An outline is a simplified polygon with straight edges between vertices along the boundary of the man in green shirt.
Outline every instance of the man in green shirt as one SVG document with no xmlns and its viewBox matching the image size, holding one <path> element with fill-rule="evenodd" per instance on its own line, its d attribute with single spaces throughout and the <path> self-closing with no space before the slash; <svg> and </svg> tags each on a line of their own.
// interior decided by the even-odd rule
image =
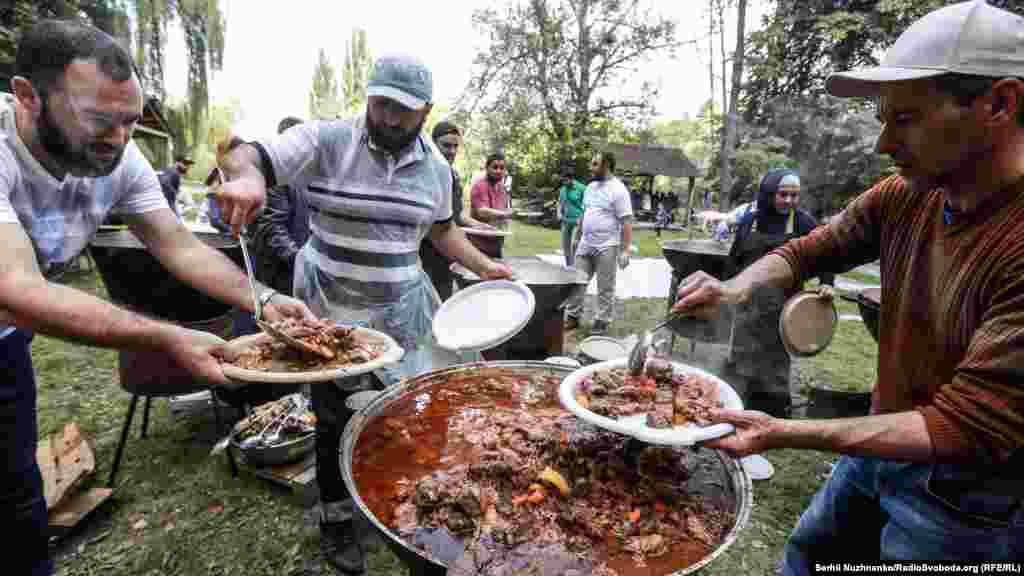
<svg viewBox="0 0 1024 576">
<path fill-rule="evenodd" d="M 561 238 L 563 252 L 567 266 L 573 267 L 574 263 L 574 257 L 573 234 L 579 218 L 583 211 L 583 200 L 586 186 L 577 180 L 569 173 L 563 173 L 562 178 L 562 185 L 559 192 L 558 215 L 561 222 Z"/>
</svg>

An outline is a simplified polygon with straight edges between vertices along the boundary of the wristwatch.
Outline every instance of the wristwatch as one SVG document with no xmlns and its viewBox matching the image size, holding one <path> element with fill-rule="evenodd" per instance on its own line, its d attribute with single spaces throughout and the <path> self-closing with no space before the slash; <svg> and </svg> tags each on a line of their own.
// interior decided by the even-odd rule
<svg viewBox="0 0 1024 576">
<path fill-rule="evenodd" d="M 268 290 L 259 296 L 259 300 L 261 308 L 266 306 L 273 297 L 279 293 L 275 290 Z"/>
</svg>

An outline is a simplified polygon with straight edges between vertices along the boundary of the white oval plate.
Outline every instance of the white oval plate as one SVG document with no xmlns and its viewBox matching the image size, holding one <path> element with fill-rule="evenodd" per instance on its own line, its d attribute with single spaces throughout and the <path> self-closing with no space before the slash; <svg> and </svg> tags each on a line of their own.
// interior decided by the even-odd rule
<svg viewBox="0 0 1024 576">
<path fill-rule="evenodd" d="M 355 328 L 358 337 L 384 343 L 388 346 L 381 355 L 367 363 L 346 365 L 334 368 L 300 371 L 275 372 L 246 369 L 227 363 L 221 365 L 223 373 L 229 378 L 238 382 L 257 383 L 308 383 L 331 382 L 337 379 L 364 374 L 398 362 L 404 355 L 405 351 L 393 338 L 382 332 L 359 326 Z M 233 348 L 242 349 L 258 343 L 272 340 L 270 335 L 261 333 L 244 336 L 229 341 L 228 345 Z"/>
<path fill-rule="evenodd" d="M 432 322 L 432 330 L 438 346 L 443 349 L 456 352 L 477 352 L 498 346 L 519 333 L 532 318 L 535 308 L 535 299 L 532 290 L 522 282 L 507 280 L 492 280 L 474 284 L 455 293 L 438 310 Z"/>
<path fill-rule="evenodd" d="M 733 433 L 735 428 L 730 424 L 724 423 L 701 427 L 694 425 L 664 429 L 650 428 L 636 417 L 625 417 L 618 420 L 599 415 L 581 406 L 576 399 L 576 392 L 583 379 L 598 371 L 626 367 L 629 358 L 620 358 L 586 366 L 575 371 L 563 380 L 559 389 L 560 404 L 579 418 L 598 427 L 632 437 L 650 444 L 678 446 L 689 446 L 699 442 L 721 437 Z M 727 409 L 742 410 L 743 404 L 741 398 L 731 386 L 716 376 L 698 368 L 676 362 L 671 362 L 675 374 L 694 374 L 710 379 L 718 384 L 723 407 Z"/>
<path fill-rule="evenodd" d="M 511 231 L 493 228 L 482 228 L 460 227 L 465 234 L 490 237 L 504 237 L 512 235 Z"/>
</svg>

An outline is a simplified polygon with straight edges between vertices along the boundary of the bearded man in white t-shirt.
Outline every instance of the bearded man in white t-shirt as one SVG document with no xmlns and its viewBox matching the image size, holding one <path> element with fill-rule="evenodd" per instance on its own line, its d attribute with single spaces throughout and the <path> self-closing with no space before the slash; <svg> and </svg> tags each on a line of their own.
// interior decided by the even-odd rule
<svg viewBox="0 0 1024 576">
<path fill-rule="evenodd" d="M 143 92 L 130 56 L 112 37 L 92 27 L 68 21 L 42 21 L 24 33 L 18 44 L 10 95 L 0 94 L 0 272 L 0 432 L 4 465 L 0 466 L 0 529 L 21 539 L 4 557 L 10 574 L 49 575 L 54 569 L 48 556 L 47 515 L 40 472 L 34 455 L 37 437 L 36 388 L 29 345 L 35 332 L 92 346 L 164 352 L 199 380 L 214 385 L 230 385 L 221 368 L 224 341 L 214 335 L 147 318 L 50 279 L 80 254 L 109 214 L 118 213 L 150 252 L 178 279 L 226 303 L 250 310 L 254 308 L 246 276 L 228 257 L 198 240 L 177 218 L 168 205 L 153 168 L 130 139 L 143 114 Z M 263 291 L 267 319 L 312 316 L 304 304 L 286 296 Z M 242 223 L 253 220 L 264 199 L 234 196 L 229 191 L 219 195 L 224 209 Z"/>
<path fill-rule="evenodd" d="M 625 269 L 629 263 L 629 248 L 632 238 L 632 210 L 629 192 L 621 180 L 614 176 L 615 158 L 611 152 L 603 152 L 594 156 L 590 166 L 594 179 L 588 187 L 584 196 L 584 212 L 577 225 L 577 249 L 575 257 L 575 267 L 586 274 L 588 283 L 597 274 L 598 301 L 592 332 L 597 333 L 606 333 L 613 318 L 617 268 Z M 574 330 L 578 327 L 582 316 L 586 284 L 579 286 L 570 298 L 566 307 L 565 330 Z"/>
</svg>

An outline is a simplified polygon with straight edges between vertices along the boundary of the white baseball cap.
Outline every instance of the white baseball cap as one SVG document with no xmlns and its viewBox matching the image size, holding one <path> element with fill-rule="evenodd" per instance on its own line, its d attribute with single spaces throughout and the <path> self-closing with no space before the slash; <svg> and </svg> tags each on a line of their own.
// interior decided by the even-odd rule
<svg viewBox="0 0 1024 576">
<path fill-rule="evenodd" d="M 944 7 L 933 11 L 918 20 L 902 33 L 885 55 L 880 66 L 855 70 L 831 75 L 826 82 L 826 92 L 839 97 L 876 97 L 882 83 L 919 79 L 954 73 L 1002 78 L 1009 77 L 1024 77 L 1024 18 L 987 4 L 984 0 L 973 0 Z"/>
</svg>

